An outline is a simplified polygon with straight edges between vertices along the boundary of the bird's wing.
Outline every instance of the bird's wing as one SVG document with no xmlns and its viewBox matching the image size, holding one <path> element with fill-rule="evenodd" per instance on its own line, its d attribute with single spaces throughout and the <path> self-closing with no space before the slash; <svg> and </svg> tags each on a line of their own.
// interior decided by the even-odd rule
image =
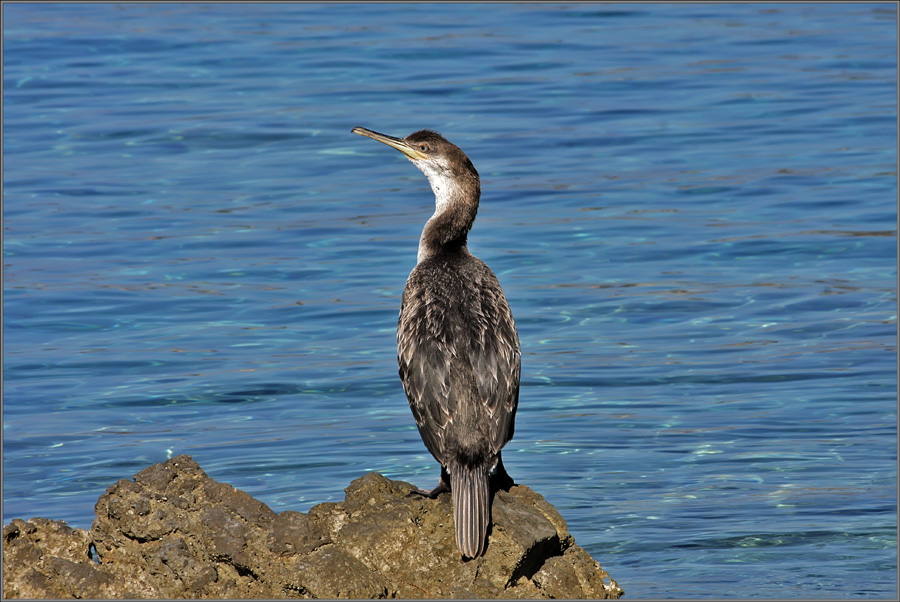
<svg viewBox="0 0 900 602">
<path fill-rule="evenodd" d="M 434 457 L 443 463 L 447 431 L 456 416 L 456 429 L 466 426 L 469 433 L 453 433 L 455 440 L 471 434 L 495 454 L 512 438 L 519 391 L 520 355 L 518 339 L 512 315 L 495 275 L 479 260 L 475 270 L 463 276 L 467 282 L 464 297 L 445 295 L 446 290 L 433 284 L 441 281 L 424 266 L 413 271 L 404 292 L 398 327 L 398 357 L 400 377 L 423 441 Z M 457 408 L 465 407 L 472 412 L 472 403 L 479 403 L 482 409 L 473 416 L 457 416 Z"/>
<path fill-rule="evenodd" d="M 474 370 L 478 394 L 490 421 L 490 444 L 493 452 L 497 453 L 513 436 L 514 420 L 518 402 L 521 361 L 520 347 L 514 321 L 506 299 L 495 276 L 485 265 L 481 284 L 477 287 L 480 309 L 471 314 L 469 338 L 469 354 Z"/>
<path fill-rule="evenodd" d="M 450 390 L 450 355 L 440 335 L 440 317 L 435 315 L 436 308 L 426 285 L 417 285 L 418 275 L 414 269 L 404 291 L 397 331 L 399 375 L 420 434 L 428 450 L 439 462 L 444 463 L 444 434 L 451 417 L 448 396 Z"/>
</svg>

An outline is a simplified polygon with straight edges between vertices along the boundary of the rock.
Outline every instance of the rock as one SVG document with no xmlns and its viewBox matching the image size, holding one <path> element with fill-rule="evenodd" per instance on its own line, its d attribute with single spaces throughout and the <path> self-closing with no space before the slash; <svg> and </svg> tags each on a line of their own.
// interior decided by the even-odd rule
<svg viewBox="0 0 900 602">
<path fill-rule="evenodd" d="M 141 471 L 131 480 L 121 480 L 100 497 L 95 507 L 97 517 L 90 531 L 70 528 L 60 521 L 15 519 L 4 528 L 3 581 L 5 598 L 618 598 L 624 593 L 592 557 L 575 543 L 558 511 L 538 494 L 521 484 L 495 494 L 492 506 L 492 525 L 485 555 L 464 562 L 456 548 L 449 493 L 432 500 L 410 494 L 414 486 L 371 472 L 349 484 L 344 502 L 319 504 L 305 514 L 288 510 L 279 514 L 240 490 L 210 479 L 189 456 L 180 456 Z"/>
<path fill-rule="evenodd" d="M 91 559 L 91 536 L 86 530 L 69 528 L 61 521 L 52 521 L 41 518 L 34 518 L 27 522 L 17 518 L 3 528 L 3 598 L 72 598 L 75 591 L 81 598 L 107 598 L 115 595 L 114 580 L 111 574 L 99 568 Z"/>
</svg>

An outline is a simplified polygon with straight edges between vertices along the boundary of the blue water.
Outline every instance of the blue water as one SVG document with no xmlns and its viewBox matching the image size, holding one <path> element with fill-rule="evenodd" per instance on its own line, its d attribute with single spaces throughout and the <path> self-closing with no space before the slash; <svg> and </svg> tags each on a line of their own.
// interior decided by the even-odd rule
<svg viewBox="0 0 900 602">
<path fill-rule="evenodd" d="M 442 5 L 4 4 L 3 516 L 56 518 L 87 529 L 97 497 L 117 480 L 176 454 L 191 454 L 212 477 L 243 489 L 280 511 L 343 498 L 343 487 L 368 470 L 431 487 L 439 471 L 418 437 L 398 380 L 394 336 L 401 292 L 433 201 L 425 178 L 396 151 L 349 133 L 357 125 L 400 136 L 425 127 L 439 130 L 467 152 L 481 173 L 484 195 L 469 247 L 497 272 L 517 319 L 525 358 L 516 436 L 504 453 L 509 472 L 557 505 L 576 538 L 626 590 L 628 598 L 891 598 L 897 595 L 897 10 L 895 4 Z"/>
</svg>

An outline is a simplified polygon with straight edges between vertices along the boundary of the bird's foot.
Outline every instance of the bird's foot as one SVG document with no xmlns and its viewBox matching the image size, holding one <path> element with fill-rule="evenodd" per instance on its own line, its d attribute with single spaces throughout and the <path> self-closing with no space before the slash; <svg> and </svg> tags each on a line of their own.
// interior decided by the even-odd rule
<svg viewBox="0 0 900 602">
<path fill-rule="evenodd" d="M 449 480 L 449 476 L 443 468 L 442 470 L 438 485 L 433 490 L 427 490 L 419 488 L 411 491 L 408 495 L 419 495 L 433 499 L 437 498 L 442 493 L 450 491 Z"/>
<path fill-rule="evenodd" d="M 446 491 L 450 491 L 449 487 L 439 485 L 431 490 L 427 490 L 419 488 L 411 491 L 410 495 L 414 494 L 433 499 L 437 498 L 440 494 Z"/>
<path fill-rule="evenodd" d="M 502 462 L 502 458 L 498 456 L 498 460 L 495 468 L 490 477 L 491 489 L 509 491 L 509 489 L 515 485 L 513 480 L 505 469 Z"/>
</svg>

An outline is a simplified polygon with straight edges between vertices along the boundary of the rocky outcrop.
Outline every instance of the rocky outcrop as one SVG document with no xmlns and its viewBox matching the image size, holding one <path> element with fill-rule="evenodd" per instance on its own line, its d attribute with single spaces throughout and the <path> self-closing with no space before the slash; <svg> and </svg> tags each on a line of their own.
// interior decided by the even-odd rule
<svg viewBox="0 0 900 602">
<path fill-rule="evenodd" d="M 486 553 L 479 558 L 463 561 L 456 548 L 449 493 L 433 500 L 409 494 L 413 486 L 372 472 L 350 483 L 343 502 L 318 504 L 307 514 L 291 511 L 277 513 L 242 491 L 210 479 L 189 456 L 178 456 L 112 485 L 96 504 L 96 520 L 89 531 L 69 528 L 63 522 L 44 519 L 15 520 L 4 528 L 3 595 L 8 598 L 607 598 L 617 598 L 624 593 L 590 555 L 575 543 L 559 513 L 542 497 L 523 485 L 495 493 L 492 507 L 492 528 Z"/>
</svg>

